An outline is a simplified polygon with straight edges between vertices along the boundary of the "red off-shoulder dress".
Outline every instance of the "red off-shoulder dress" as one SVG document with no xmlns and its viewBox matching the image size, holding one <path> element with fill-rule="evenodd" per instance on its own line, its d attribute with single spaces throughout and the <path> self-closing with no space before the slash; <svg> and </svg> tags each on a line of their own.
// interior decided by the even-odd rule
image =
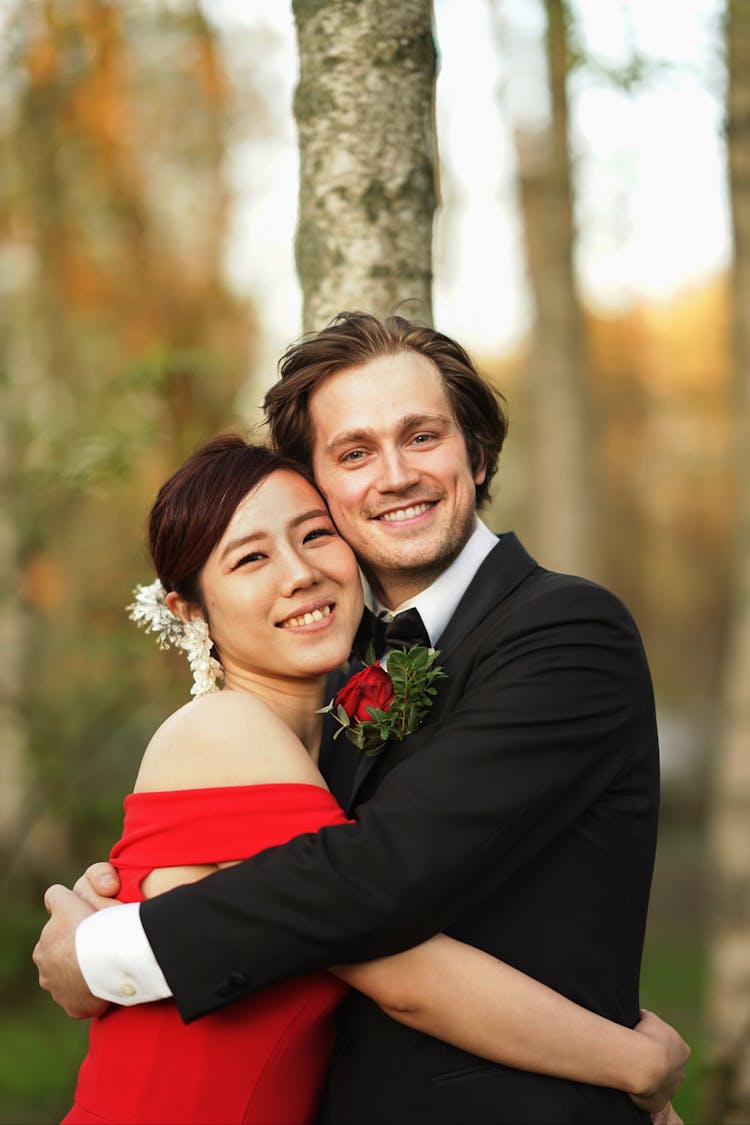
<svg viewBox="0 0 750 1125">
<path fill-rule="evenodd" d="M 124 1008 L 113 1006 L 91 1024 L 89 1050 L 79 1072 L 74 1105 L 63 1121 L 68 1125 L 190 1123 L 232 1125 L 304 1125 L 314 1120 L 333 1044 L 335 1011 L 347 988 L 330 974 L 320 973 L 287 981 L 185 1026 L 172 1000 Z M 141 882 L 153 868 L 239 860 L 305 832 L 347 821 L 330 792 L 310 784 L 285 783 L 133 794 L 126 797 L 124 832 L 109 856 L 122 878 L 120 901 L 142 901 Z"/>
</svg>

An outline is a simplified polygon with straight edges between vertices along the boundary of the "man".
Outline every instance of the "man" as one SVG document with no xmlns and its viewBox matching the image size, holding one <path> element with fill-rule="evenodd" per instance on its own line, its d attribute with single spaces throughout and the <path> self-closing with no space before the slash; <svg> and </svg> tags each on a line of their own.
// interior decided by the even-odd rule
<svg viewBox="0 0 750 1125">
<path fill-rule="evenodd" d="M 539 568 L 511 533 L 497 539 L 476 518 L 476 504 L 486 497 L 506 430 L 505 414 L 461 347 L 440 334 L 403 320 L 344 313 L 327 329 L 288 350 L 266 403 L 274 441 L 287 454 L 309 460 L 339 529 L 359 556 L 376 610 L 416 607 L 446 675 L 423 727 L 376 758 L 360 758 L 343 739 L 321 757 L 330 786 L 358 822 L 302 837 L 209 878 L 144 903 L 99 912 L 77 930 L 77 954 L 95 993 L 119 1003 L 173 994 L 184 1019 L 193 1019 L 286 977 L 395 952 L 442 930 L 498 956 L 596 1012 L 631 1026 L 638 1020 L 638 975 L 656 834 L 658 758 L 652 691 L 642 644 L 629 614 L 610 593 L 583 580 Z M 393 1022 L 367 998 L 354 994 L 348 1002 L 322 1117 L 327 1122 L 632 1122 L 644 1118 L 624 1094 L 497 1066 Z M 76 1015 L 96 1011 L 70 954 L 58 973 L 43 944 L 36 956 L 48 987 Z M 57 890 L 48 903 L 78 918 L 88 914 Z"/>
</svg>

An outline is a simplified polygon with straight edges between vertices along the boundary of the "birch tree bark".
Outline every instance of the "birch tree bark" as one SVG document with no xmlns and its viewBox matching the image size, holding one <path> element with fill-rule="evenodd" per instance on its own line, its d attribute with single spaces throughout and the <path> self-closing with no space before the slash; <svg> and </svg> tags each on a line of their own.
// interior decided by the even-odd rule
<svg viewBox="0 0 750 1125">
<path fill-rule="evenodd" d="M 735 400 L 735 445 L 736 519 L 731 623 L 724 675 L 720 740 L 716 764 L 710 840 L 715 877 L 715 892 L 709 980 L 708 1009 L 712 1054 L 707 1120 L 725 1125 L 740 1125 L 750 1120 L 750 319 L 750 73 L 750 10 L 744 0 L 731 0 L 727 7 L 728 103 L 728 147 L 735 258 L 733 272 Z"/>
<path fill-rule="evenodd" d="M 434 88 L 436 65 L 431 0 L 293 0 L 301 71 L 294 104 L 300 146 L 300 196 L 296 251 L 297 268 L 303 292 L 305 331 L 318 329 L 342 309 L 361 309 L 381 315 L 389 313 L 398 302 L 411 301 L 405 314 L 431 322 L 432 232 L 436 196 L 435 168 Z"/>
</svg>

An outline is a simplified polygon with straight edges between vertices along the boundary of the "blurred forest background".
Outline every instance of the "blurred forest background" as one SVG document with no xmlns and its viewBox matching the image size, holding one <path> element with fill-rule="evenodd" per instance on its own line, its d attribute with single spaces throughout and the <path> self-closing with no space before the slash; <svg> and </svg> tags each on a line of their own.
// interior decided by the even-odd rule
<svg viewBox="0 0 750 1125">
<path fill-rule="evenodd" d="M 319 328 L 340 308 L 403 309 L 458 337 L 509 400 L 512 428 L 488 522 L 496 531 L 513 526 L 544 565 L 585 573 L 620 593 L 641 625 L 655 680 L 663 753 L 663 817 L 643 976 L 643 1003 L 677 1025 L 694 1048 L 689 1081 L 675 1102 L 687 1123 L 750 1122 L 750 0 L 435 0 L 329 0 L 202 0 L 1 0 L 0 5 L 0 593 L 0 837 L 4 909 L 0 937 L 0 1121 L 52 1123 L 67 1108 L 87 1033 L 38 992 L 30 953 L 45 917 L 40 900 L 46 884 L 73 881 L 90 861 L 108 855 L 143 747 L 162 717 L 187 697 L 188 676 L 178 656 L 161 654 L 124 617 L 134 584 L 151 578 L 142 548 L 144 517 L 158 485 L 199 441 L 222 429 L 254 427 L 280 351 L 305 328 Z M 434 33 L 438 50 L 437 111 L 433 117 Z"/>
</svg>

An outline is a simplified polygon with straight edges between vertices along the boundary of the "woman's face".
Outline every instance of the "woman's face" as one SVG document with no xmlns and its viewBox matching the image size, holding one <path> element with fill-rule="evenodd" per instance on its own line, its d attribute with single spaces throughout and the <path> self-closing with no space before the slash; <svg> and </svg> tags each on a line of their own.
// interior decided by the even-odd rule
<svg viewBox="0 0 750 1125">
<path fill-rule="evenodd" d="M 241 500 L 219 544 L 214 549 L 201 572 L 201 587 L 212 636 L 224 666 L 227 686 L 231 686 L 233 673 L 289 678 L 308 678 L 323 675 L 347 660 L 364 604 L 355 555 L 338 534 L 319 492 L 300 475 L 290 470 L 276 470 Z"/>
</svg>

